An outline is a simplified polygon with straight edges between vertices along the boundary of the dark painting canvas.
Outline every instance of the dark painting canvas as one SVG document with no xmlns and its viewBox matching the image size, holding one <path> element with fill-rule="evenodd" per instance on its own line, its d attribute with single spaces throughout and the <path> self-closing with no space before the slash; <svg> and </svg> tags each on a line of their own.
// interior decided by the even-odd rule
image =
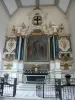
<svg viewBox="0 0 75 100">
<path fill-rule="evenodd" d="M 47 60 L 47 53 L 48 41 L 48 37 L 44 36 L 30 36 L 27 41 L 27 60 L 30 61 L 43 61 Z"/>
</svg>

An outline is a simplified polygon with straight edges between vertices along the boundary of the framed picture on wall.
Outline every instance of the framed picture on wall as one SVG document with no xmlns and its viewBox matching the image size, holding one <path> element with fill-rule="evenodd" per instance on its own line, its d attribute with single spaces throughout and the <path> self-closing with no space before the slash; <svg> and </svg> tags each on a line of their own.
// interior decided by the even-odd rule
<svg viewBox="0 0 75 100">
<path fill-rule="evenodd" d="M 48 59 L 47 53 L 48 41 L 48 37 L 46 36 L 41 36 L 43 35 L 39 36 L 29 36 L 27 40 L 27 61 L 47 61 Z"/>
</svg>

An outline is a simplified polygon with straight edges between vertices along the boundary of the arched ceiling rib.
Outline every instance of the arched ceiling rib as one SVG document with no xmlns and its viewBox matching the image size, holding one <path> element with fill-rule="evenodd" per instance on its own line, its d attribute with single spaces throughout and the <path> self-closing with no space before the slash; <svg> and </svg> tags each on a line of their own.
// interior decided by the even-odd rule
<svg viewBox="0 0 75 100">
<path fill-rule="evenodd" d="M 48 6 L 46 5 L 50 6 L 48 5 L 54 5 L 58 7 L 65 13 L 66 13 L 66 12 L 69 7 L 70 3 L 72 0 L 1 0 L 2 2 L 2 3 L 9 13 L 10 16 L 13 15 L 15 11 L 19 8 L 24 7 L 29 7 L 36 6 L 34 7 L 39 6 Z"/>
</svg>

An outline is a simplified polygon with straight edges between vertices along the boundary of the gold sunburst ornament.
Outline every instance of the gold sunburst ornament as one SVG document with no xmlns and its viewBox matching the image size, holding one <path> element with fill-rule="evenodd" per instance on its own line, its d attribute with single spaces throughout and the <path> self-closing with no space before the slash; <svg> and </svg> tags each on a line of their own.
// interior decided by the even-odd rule
<svg viewBox="0 0 75 100">
<path fill-rule="evenodd" d="M 64 70 L 69 70 L 69 66 L 66 62 L 64 65 Z"/>
<path fill-rule="evenodd" d="M 37 63 L 34 68 L 34 71 L 37 72 L 38 72 L 38 69 L 39 65 Z"/>
</svg>

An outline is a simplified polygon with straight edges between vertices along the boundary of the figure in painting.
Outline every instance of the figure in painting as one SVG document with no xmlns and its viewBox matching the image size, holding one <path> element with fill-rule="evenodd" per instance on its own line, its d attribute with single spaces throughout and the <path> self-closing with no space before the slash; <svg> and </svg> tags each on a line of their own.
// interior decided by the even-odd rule
<svg viewBox="0 0 75 100">
<path fill-rule="evenodd" d="M 37 53 L 36 51 L 36 56 L 39 56 L 39 50 L 40 44 L 38 40 L 36 40 L 36 49 Z"/>
<path fill-rule="evenodd" d="M 45 51 L 43 43 L 40 47 L 40 52 L 41 56 L 44 56 L 45 55 Z"/>
<path fill-rule="evenodd" d="M 28 47 L 28 56 L 31 57 L 32 57 L 32 47 Z"/>
<path fill-rule="evenodd" d="M 36 41 L 34 41 L 33 44 L 33 56 L 36 56 L 37 50 L 36 45 Z"/>
</svg>

